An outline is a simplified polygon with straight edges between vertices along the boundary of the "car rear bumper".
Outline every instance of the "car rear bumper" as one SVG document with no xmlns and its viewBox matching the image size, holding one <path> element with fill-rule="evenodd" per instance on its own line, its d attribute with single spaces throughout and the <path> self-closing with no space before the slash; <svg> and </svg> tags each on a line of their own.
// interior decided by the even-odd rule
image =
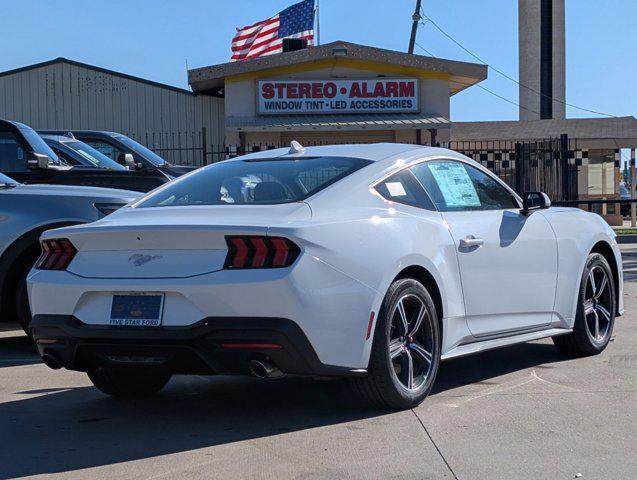
<svg viewBox="0 0 637 480">
<path fill-rule="evenodd" d="M 365 370 L 323 364 L 300 327 L 291 320 L 280 318 L 245 318 L 211 317 L 189 326 L 181 327 L 140 328 L 87 325 L 73 316 L 59 315 L 35 315 L 30 327 L 33 339 L 40 355 L 47 358 L 47 363 L 52 366 L 81 371 L 90 371 L 101 367 L 118 368 L 142 367 L 159 369 L 177 374 L 203 374 L 246 375 L 250 373 L 248 365 L 251 360 L 266 360 L 280 369 L 283 373 L 314 376 L 353 376 L 365 374 Z"/>
<path fill-rule="evenodd" d="M 34 316 L 72 316 L 84 325 L 99 328 L 109 327 L 112 304 L 114 294 L 157 292 L 164 295 L 162 318 L 162 335 L 170 335 L 176 331 L 188 331 L 212 318 L 233 318 L 242 330 L 242 319 L 283 318 L 293 322 L 304 334 L 322 363 L 354 369 L 367 368 L 371 338 L 366 338 L 370 312 L 375 309 L 377 292 L 313 257 L 302 255 L 293 267 L 278 269 L 225 270 L 186 278 L 87 278 L 65 271 L 33 270 L 28 278 L 30 306 Z"/>
</svg>

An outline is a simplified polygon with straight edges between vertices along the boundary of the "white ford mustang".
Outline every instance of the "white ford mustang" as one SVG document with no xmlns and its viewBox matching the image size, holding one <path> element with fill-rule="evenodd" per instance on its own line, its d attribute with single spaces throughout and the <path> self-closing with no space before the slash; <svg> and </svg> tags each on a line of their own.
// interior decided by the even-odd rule
<svg viewBox="0 0 637 480">
<path fill-rule="evenodd" d="M 441 360 L 550 336 L 559 350 L 576 356 L 600 353 L 609 342 L 615 318 L 623 312 L 621 257 L 612 231 L 600 216 L 576 209 L 551 207 L 547 196 L 535 191 L 520 197 L 485 168 L 458 153 L 443 149 L 394 144 L 330 146 L 303 148 L 294 141 L 292 147 L 247 155 L 199 169 L 156 190 L 136 202 L 93 224 L 50 230 L 41 237 L 43 253 L 28 278 L 33 338 L 47 366 L 86 371 L 96 387 L 111 395 L 145 395 L 159 391 L 173 374 L 252 374 L 263 378 L 288 374 L 349 377 L 356 392 L 379 406 L 408 409 L 422 401 L 430 391 Z"/>
</svg>

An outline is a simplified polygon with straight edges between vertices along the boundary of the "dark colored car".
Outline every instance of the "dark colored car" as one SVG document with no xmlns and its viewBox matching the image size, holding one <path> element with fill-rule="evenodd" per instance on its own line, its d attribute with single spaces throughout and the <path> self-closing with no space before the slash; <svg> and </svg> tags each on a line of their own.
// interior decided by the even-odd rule
<svg viewBox="0 0 637 480">
<path fill-rule="evenodd" d="M 127 158 L 134 169 L 106 169 L 101 167 L 75 164 L 66 155 L 58 155 L 31 127 L 14 121 L 0 120 L 0 172 L 19 182 L 27 184 L 46 184 L 92 186 L 147 192 L 169 181 L 175 177 L 156 169 L 135 169 L 132 158 Z"/>
<path fill-rule="evenodd" d="M 173 179 L 198 167 L 180 166 L 172 165 L 147 147 L 120 133 L 94 130 L 77 130 L 65 131 L 42 130 L 37 133 L 47 135 L 54 134 L 63 135 L 71 133 L 75 138 L 89 145 L 113 160 L 124 166 L 134 164 L 134 168 L 138 170 L 159 171 Z"/>
<path fill-rule="evenodd" d="M 42 134 L 41 137 L 58 156 L 61 162 L 65 163 L 66 165 L 81 168 L 97 168 L 109 170 L 124 171 L 129 171 L 128 167 L 119 164 L 87 144 L 76 139 L 71 134 L 63 135 L 48 135 Z"/>
</svg>

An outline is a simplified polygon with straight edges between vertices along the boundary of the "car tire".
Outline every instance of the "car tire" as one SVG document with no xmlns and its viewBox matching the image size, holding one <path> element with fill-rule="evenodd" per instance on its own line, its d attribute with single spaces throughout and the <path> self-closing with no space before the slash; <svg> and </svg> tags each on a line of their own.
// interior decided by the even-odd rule
<svg viewBox="0 0 637 480">
<path fill-rule="evenodd" d="M 104 393 L 116 397 L 143 397 L 152 395 L 159 392 L 168 382 L 172 376 L 168 373 L 137 370 L 128 371 L 124 370 L 115 370 L 103 368 L 87 373 L 94 386 Z"/>
<path fill-rule="evenodd" d="M 588 257 L 580 282 L 580 288 L 578 294 L 578 302 L 575 323 L 572 333 L 553 337 L 553 341 L 558 351 L 571 356 L 586 356 L 599 354 L 605 349 L 611 338 L 615 320 L 615 286 L 612 271 L 606 259 L 601 254 L 591 253 Z"/>
<path fill-rule="evenodd" d="M 351 380 L 352 387 L 356 395 L 367 403 L 383 409 L 406 409 L 415 407 L 423 401 L 431 391 L 439 368 L 441 347 L 441 336 L 439 319 L 432 299 L 426 288 L 415 279 L 405 278 L 393 282 L 385 297 L 379 313 L 374 335 L 367 374 L 361 378 L 355 378 Z"/>
<path fill-rule="evenodd" d="M 15 307 L 16 319 L 27 335 L 30 337 L 29 325 L 32 319 L 27 290 L 27 284 L 26 279 L 29 271 L 28 269 L 19 277 L 16 293 Z"/>
</svg>

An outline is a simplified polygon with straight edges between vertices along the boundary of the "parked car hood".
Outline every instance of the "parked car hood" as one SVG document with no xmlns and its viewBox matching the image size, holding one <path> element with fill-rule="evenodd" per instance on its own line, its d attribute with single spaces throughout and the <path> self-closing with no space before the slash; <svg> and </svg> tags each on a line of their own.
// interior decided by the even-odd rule
<svg viewBox="0 0 637 480">
<path fill-rule="evenodd" d="M 63 185 L 39 184 L 18 184 L 13 190 L 20 193 L 47 195 L 60 195 L 82 197 L 102 197 L 121 198 L 122 200 L 129 201 L 133 199 L 139 198 L 142 194 L 138 192 L 126 190 L 85 186 Z"/>
</svg>

